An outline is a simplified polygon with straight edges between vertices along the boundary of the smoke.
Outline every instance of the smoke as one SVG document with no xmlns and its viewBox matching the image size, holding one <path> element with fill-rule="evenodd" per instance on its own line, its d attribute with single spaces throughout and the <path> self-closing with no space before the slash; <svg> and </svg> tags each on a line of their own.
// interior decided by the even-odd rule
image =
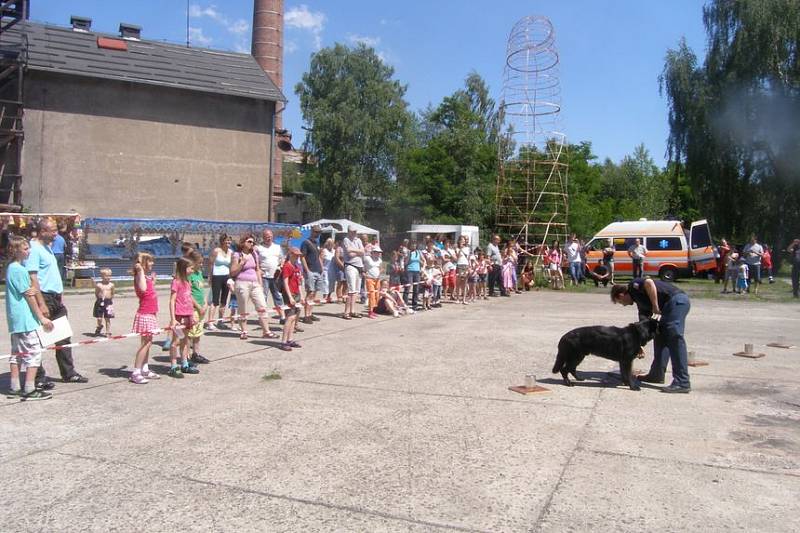
<svg viewBox="0 0 800 533">
<path fill-rule="evenodd" d="M 711 124 L 717 139 L 730 139 L 738 149 L 751 154 L 757 179 L 773 176 L 783 179 L 800 181 L 800 100 L 800 96 L 762 86 L 754 88 L 738 88 L 726 91 L 722 96 L 718 113 L 712 116 Z"/>
</svg>

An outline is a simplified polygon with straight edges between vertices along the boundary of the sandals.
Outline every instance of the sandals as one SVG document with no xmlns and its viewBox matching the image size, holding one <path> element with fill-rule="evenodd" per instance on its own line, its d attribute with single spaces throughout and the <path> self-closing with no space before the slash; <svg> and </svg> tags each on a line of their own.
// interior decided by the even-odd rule
<svg viewBox="0 0 800 533">
<path fill-rule="evenodd" d="M 246 340 L 248 339 L 248 335 L 247 332 L 243 331 L 242 333 L 241 331 L 240 338 L 242 340 Z"/>
<path fill-rule="evenodd" d="M 279 348 L 280 349 L 284 351 L 292 351 L 292 347 L 290 343 L 280 343 Z"/>
<path fill-rule="evenodd" d="M 358 318 L 356 319 L 363 318 L 363 315 L 359 313 L 354 313 L 350 316 L 352 316 L 352 318 Z"/>
<path fill-rule="evenodd" d="M 351 320 L 352 318 L 351 316 L 347 314 L 343 314 L 342 317 L 343 319 L 347 320 Z"/>
<path fill-rule="evenodd" d="M 280 335 L 270 331 L 269 331 L 262 334 L 262 338 L 268 338 L 272 339 L 279 338 Z"/>
</svg>

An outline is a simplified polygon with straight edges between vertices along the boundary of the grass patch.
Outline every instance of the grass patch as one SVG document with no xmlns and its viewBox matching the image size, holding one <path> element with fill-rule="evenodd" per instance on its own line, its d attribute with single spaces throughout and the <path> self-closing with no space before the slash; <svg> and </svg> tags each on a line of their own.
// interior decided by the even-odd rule
<svg viewBox="0 0 800 533">
<path fill-rule="evenodd" d="M 277 369 L 273 369 L 271 372 L 267 373 L 262 376 L 262 380 L 268 382 L 282 379 L 282 375 L 280 373 Z"/>
<path fill-rule="evenodd" d="M 739 295 L 734 293 L 721 294 L 723 284 L 718 284 L 711 280 L 698 278 L 680 279 L 674 284 L 692 298 L 739 301 L 745 302 L 752 301 L 762 303 L 788 303 L 798 301 L 792 297 L 790 281 L 783 277 L 776 277 L 774 284 L 770 284 L 766 281 L 760 286 L 758 296 L 752 293 Z M 557 292 L 578 293 L 595 293 L 608 295 L 611 287 L 597 287 L 591 282 L 576 287 L 570 286 L 568 279 L 565 288 Z M 630 278 L 617 277 L 617 283 L 626 284 L 630 281 Z M 540 287 L 539 290 L 544 291 L 553 290 L 548 287 Z M 727 290 L 731 291 L 730 285 Z"/>
</svg>

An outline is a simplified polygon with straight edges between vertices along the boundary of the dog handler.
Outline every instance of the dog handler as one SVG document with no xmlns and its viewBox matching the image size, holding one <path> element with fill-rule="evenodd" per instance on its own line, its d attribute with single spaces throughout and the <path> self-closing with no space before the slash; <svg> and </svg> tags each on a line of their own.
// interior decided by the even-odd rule
<svg viewBox="0 0 800 533">
<path fill-rule="evenodd" d="M 628 285 L 614 284 L 611 290 L 612 302 L 627 306 L 635 303 L 638 308 L 640 320 L 661 314 L 659 330 L 654 340 L 654 357 L 649 373 L 638 378 L 641 382 L 664 384 L 667 362 L 671 360 L 673 380 L 669 386 L 660 390 L 667 393 L 687 393 L 691 391 L 688 369 L 688 357 L 686 343 L 684 337 L 685 321 L 690 309 L 690 298 L 682 291 L 670 283 L 644 278 L 635 278 Z"/>
</svg>

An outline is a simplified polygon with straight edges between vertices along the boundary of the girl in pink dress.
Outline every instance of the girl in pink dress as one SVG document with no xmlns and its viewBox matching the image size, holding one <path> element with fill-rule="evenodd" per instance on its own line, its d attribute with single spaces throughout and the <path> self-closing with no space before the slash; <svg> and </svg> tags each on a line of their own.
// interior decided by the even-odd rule
<svg viewBox="0 0 800 533">
<path fill-rule="evenodd" d="M 159 380 L 159 375 L 149 369 L 148 358 L 154 332 L 159 330 L 156 316 L 158 311 L 158 302 L 155 287 L 155 275 L 152 271 L 154 259 L 151 254 L 142 252 L 137 254 L 133 267 L 135 293 L 139 300 L 139 305 L 134 318 L 132 331 L 141 335 L 141 342 L 135 356 L 134 369 L 129 381 L 136 384 L 145 384 L 152 380 Z"/>
</svg>

